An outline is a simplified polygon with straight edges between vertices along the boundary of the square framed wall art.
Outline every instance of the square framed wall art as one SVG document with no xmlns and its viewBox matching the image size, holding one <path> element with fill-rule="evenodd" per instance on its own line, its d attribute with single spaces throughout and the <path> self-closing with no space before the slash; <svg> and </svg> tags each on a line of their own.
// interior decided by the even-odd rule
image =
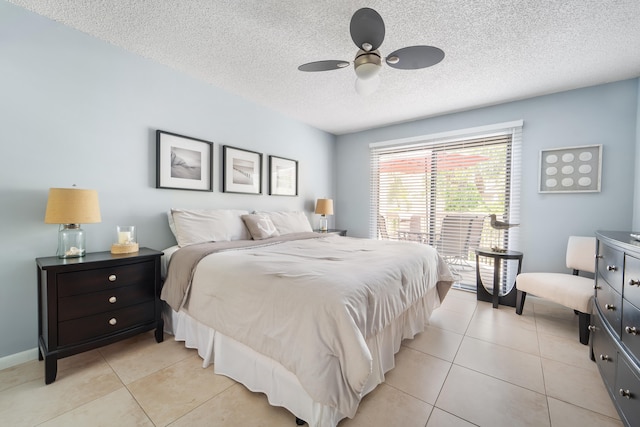
<svg viewBox="0 0 640 427">
<path fill-rule="evenodd" d="M 213 143 L 208 141 L 189 137 L 160 130 L 156 130 L 156 188 L 204 191 L 213 191 Z"/>
<path fill-rule="evenodd" d="M 262 154 L 255 152 L 224 145 L 223 148 L 223 192 L 230 193 L 262 194 Z"/>
<path fill-rule="evenodd" d="M 269 195 L 294 196 L 298 196 L 298 161 L 274 156 L 269 156 Z"/>
<path fill-rule="evenodd" d="M 602 144 L 597 145 L 590 145 L 541 150 L 539 162 L 539 193 L 562 193 L 585 192 L 601 192 Z"/>
</svg>

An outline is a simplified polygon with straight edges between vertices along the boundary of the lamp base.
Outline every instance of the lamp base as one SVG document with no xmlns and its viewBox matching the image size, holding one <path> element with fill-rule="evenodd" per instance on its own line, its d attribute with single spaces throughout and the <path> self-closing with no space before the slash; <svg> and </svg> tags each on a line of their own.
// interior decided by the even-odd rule
<svg viewBox="0 0 640 427">
<path fill-rule="evenodd" d="M 61 224 L 58 235 L 58 243 L 57 256 L 60 258 L 74 258 L 83 257 L 85 254 L 85 235 L 79 224 Z"/>
<path fill-rule="evenodd" d="M 111 253 L 114 254 L 122 254 L 138 252 L 139 251 L 139 247 L 138 243 L 114 243 L 111 247 Z"/>
<path fill-rule="evenodd" d="M 320 222 L 320 230 L 324 232 L 326 232 L 328 229 L 328 220 L 326 216 L 325 215 L 321 215 Z"/>
</svg>

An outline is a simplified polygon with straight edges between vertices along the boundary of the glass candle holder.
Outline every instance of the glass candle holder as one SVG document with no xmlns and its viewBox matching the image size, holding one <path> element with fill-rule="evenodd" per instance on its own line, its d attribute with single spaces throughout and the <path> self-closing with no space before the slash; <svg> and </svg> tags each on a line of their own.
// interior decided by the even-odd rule
<svg viewBox="0 0 640 427">
<path fill-rule="evenodd" d="M 119 244 L 132 244 L 137 242 L 135 226 L 120 226 L 120 225 L 116 227 L 117 229 L 117 238 L 116 242 Z"/>
</svg>

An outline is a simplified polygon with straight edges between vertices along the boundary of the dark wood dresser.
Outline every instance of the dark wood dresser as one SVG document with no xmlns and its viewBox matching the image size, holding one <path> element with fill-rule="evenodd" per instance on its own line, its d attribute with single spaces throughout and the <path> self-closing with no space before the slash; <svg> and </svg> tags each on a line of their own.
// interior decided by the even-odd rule
<svg viewBox="0 0 640 427">
<path fill-rule="evenodd" d="M 45 384 L 55 381 L 57 371 L 57 360 L 75 354 L 108 344 L 155 328 L 155 337 L 157 342 L 163 341 L 163 324 L 159 297 L 161 285 L 160 272 L 160 259 L 162 252 L 142 247 L 138 253 L 114 255 L 109 252 L 90 253 L 80 258 L 61 259 L 57 257 L 37 258 L 38 298 L 39 360 L 45 360 Z"/>
<path fill-rule="evenodd" d="M 630 237 L 630 232 L 598 231 L 595 296 L 591 329 L 591 345 L 592 357 L 596 362 L 607 389 L 625 425 L 640 426 L 640 242 Z"/>
</svg>

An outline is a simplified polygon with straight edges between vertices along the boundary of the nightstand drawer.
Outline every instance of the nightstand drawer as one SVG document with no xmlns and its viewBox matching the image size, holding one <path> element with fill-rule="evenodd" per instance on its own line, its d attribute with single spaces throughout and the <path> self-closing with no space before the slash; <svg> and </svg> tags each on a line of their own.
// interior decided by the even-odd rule
<svg viewBox="0 0 640 427">
<path fill-rule="evenodd" d="M 624 253 L 601 243 L 599 246 L 599 255 L 597 261 L 597 266 L 599 274 L 619 293 L 622 294 L 623 274 Z"/>
<path fill-rule="evenodd" d="M 599 277 L 598 282 L 599 287 L 596 291 L 596 302 L 598 307 L 613 330 L 618 338 L 620 337 L 622 308 L 622 297 L 616 290 Z"/>
<path fill-rule="evenodd" d="M 624 298 L 628 300 L 638 307 L 640 307 L 640 259 L 627 255 L 625 258 L 624 285 Z"/>
<path fill-rule="evenodd" d="M 621 334 L 621 340 L 630 352 L 638 358 L 640 355 L 640 309 L 639 309 L 625 299 L 623 302 L 623 310 Z"/>
<path fill-rule="evenodd" d="M 154 299 L 154 281 L 137 284 L 125 287 L 121 287 L 110 290 L 60 298 L 58 302 L 59 321 L 64 321 L 120 309 L 129 306 L 152 300 Z"/>
<path fill-rule="evenodd" d="M 109 334 L 148 322 L 151 323 L 155 321 L 155 301 L 149 302 L 121 309 L 63 322 L 59 323 L 58 329 L 59 345 L 62 346 L 76 344 L 86 340 L 96 339 L 98 337 Z"/>
<path fill-rule="evenodd" d="M 60 274 L 58 278 L 58 296 L 63 297 L 100 291 L 147 281 L 153 282 L 155 273 L 153 260 L 146 262 L 103 268 L 65 273 Z"/>
</svg>

